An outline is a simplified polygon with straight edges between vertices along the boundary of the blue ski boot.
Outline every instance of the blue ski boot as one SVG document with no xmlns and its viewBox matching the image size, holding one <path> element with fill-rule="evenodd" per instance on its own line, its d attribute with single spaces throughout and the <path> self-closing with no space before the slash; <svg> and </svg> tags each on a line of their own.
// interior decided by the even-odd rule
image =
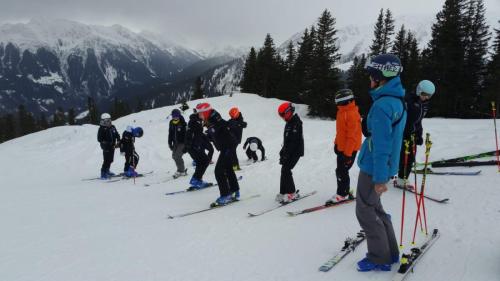
<svg viewBox="0 0 500 281">
<path fill-rule="evenodd" d="M 227 204 L 233 201 L 231 194 L 226 196 L 221 196 L 218 198 L 217 198 L 215 202 L 211 204 L 211 208 L 212 207 L 222 206 Z"/>
<path fill-rule="evenodd" d="M 100 179 L 102 180 L 106 180 L 110 178 L 108 175 L 108 173 L 104 171 L 101 171 L 101 175 Z"/>
<path fill-rule="evenodd" d="M 391 264 L 376 264 L 371 261 L 366 257 L 365 258 L 361 260 L 357 263 L 358 267 L 357 270 L 361 272 L 376 271 L 376 270 L 383 271 L 391 271 Z"/>
<path fill-rule="evenodd" d="M 189 183 L 190 184 L 190 188 L 188 188 L 193 190 L 196 189 L 200 189 L 204 187 L 203 185 L 203 181 L 197 179 L 193 177 L 192 177 Z"/>
<path fill-rule="evenodd" d="M 239 190 L 232 193 L 232 199 L 235 200 L 239 200 L 240 198 L 240 192 Z"/>
<path fill-rule="evenodd" d="M 134 168 L 130 167 L 129 168 L 125 173 L 125 176 L 130 178 L 131 177 L 136 177 L 138 176 L 137 172 L 135 172 Z"/>
<path fill-rule="evenodd" d="M 115 173 L 112 172 L 108 170 L 107 173 L 108 176 L 111 177 L 115 176 Z"/>
</svg>

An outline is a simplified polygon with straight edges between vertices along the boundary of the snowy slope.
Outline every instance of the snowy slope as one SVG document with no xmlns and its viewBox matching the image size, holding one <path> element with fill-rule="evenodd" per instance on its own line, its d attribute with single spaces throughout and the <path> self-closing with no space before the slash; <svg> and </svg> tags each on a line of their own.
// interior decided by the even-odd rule
<svg viewBox="0 0 500 281">
<path fill-rule="evenodd" d="M 54 128 L 0 144 L 2 178 L 0 204 L 0 219 L 2 226 L 0 233 L 0 280 L 13 281 L 38 280 L 118 280 L 122 281 L 151 280 L 389 280 L 392 273 L 358 273 L 354 263 L 365 255 L 366 243 L 329 273 L 321 273 L 316 269 L 343 244 L 343 239 L 359 230 L 355 215 L 355 204 L 347 205 L 293 218 L 287 217 L 285 212 L 324 203 L 335 191 L 335 159 L 331 145 L 336 122 L 305 118 L 305 108 L 300 106 L 298 110 L 304 121 L 306 152 L 294 171 L 297 186 L 304 192 L 318 189 L 318 194 L 258 218 L 248 218 L 246 213 L 274 205 L 273 198 L 278 191 L 280 168 L 278 158 L 284 124 L 275 111 L 280 101 L 244 94 L 236 94 L 231 98 L 227 96 L 209 99 L 225 118 L 230 107 L 238 104 L 249 125 L 243 137 L 258 136 L 263 140 L 269 160 L 246 167 L 240 173 L 244 178 L 240 183 L 243 196 L 261 194 L 259 198 L 198 215 L 170 220 L 166 216 L 205 207 L 219 195 L 216 188 L 193 193 L 167 197 L 163 193 L 185 188 L 189 179 L 183 178 L 163 184 L 146 187 L 142 184 L 167 179 L 175 169 L 167 144 L 167 116 L 173 107 L 160 108 L 135 114 L 119 119 L 115 123 L 120 132 L 129 124 L 142 126 L 145 132 L 144 137 L 137 140 L 136 149 L 141 156 L 139 171 L 155 171 L 148 177 L 114 183 L 80 180 L 98 175 L 102 155 L 96 140 L 97 127 L 89 125 Z M 417 267 L 408 280 L 496 280 L 498 276 L 498 250 L 500 245 L 498 172 L 492 167 L 481 167 L 482 175 L 474 177 L 428 177 L 427 194 L 439 197 L 450 197 L 450 204 L 426 203 L 430 228 L 439 227 L 442 236 Z M 432 160 L 491 150 L 494 146 L 491 120 L 475 120 L 425 119 L 424 126 L 433 137 Z M 398 235 L 400 227 L 401 192 L 391 188 L 382 198 L 386 210 L 391 213 Z M 408 249 L 415 208 L 410 196 L 407 202 L 405 244 Z M 120 172 L 124 160 L 116 153 L 112 170 Z M 352 187 L 356 186 L 358 170 L 355 166 L 351 171 Z M 214 182 L 213 165 L 208 168 L 205 179 Z M 238 151 L 241 162 L 246 160 L 241 146 Z"/>
</svg>

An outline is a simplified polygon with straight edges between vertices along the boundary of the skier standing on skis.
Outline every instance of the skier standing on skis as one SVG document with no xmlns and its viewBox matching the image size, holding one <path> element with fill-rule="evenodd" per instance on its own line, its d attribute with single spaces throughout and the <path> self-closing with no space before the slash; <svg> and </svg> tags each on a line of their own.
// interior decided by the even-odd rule
<svg viewBox="0 0 500 281">
<path fill-rule="evenodd" d="M 97 139 L 103 152 L 103 163 L 101 169 L 101 179 L 107 179 L 115 175 L 114 173 L 110 172 L 110 166 L 114 159 L 114 152 L 116 147 L 119 147 L 120 140 L 120 136 L 112 122 L 110 114 L 106 113 L 101 114 L 100 126 L 98 132 Z"/>
<path fill-rule="evenodd" d="M 337 166 L 335 171 L 337 180 L 337 193 L 325 204 L 331 204 L 341 202 L 349 199 L 350 195 L 350 183 L 349 170 L 352 166 L 356 157 L 357 152 L 361 146 L 361 119 L 358 108 L 354 100 L 354 95 L 351 89 L 342 89 L 335 94 L 335 101 L 337 106 L 336 123 L 336 133 L 334 150 L 337 156 Z"/>
<path fill-rule="evenodd" d="M 381 54 L 368 60 L 365 67 L 370 77 L 370 93 L 373 103 L 367 116 L 367 137 L 363 143 L 358 160 L 360 170 L 357 187 L 356 210 L 356 216 L 362 228 L 366 233 L 368 250 L 366 257 L 357 263 L 359 271 L 368 271 L 375 270 L 390 271 L 392 264 L 399 261 L 399 250 L 390 215 L 385 212 L 381 203 L 381 194 L 388 190 L 386 185 L 392 176 L 398 172 L 400 152 L 406 118 L 404 99 L 405 92 L 399 76 L 402 71 L 401 62 L 397 56 L 390 54 Z"/>
<path fill-rule="evenodd" d="M 430 107 L 430 99 L 435 92 L 435 86 L 430 80 L 423 80 L 418 83 L 415 93 L 407 95 L 405 99 L 407 106 L 407 118 L 403 138 L 403 142 L 401 152 L 400 159 L 404 159 L 404 142 L 408 140 L 410 147 L 406 172 L 405 172 L 404 161 L 400 161 L 399 168 L 398 177 L 396 180 L 395 185 L 403 187 L 404 183 L 408 176 L 415 159 L 413 148 L 414 145 L 423 145 L 423 133 L 422 120 L 427 113 Z M 412 134 L 415 136 L 413 144 Z"/>
<path fill-rule="evenodd" d="M 211 206 L 218 206 L 227 204 L 240 198 L 240 189 L 235 172 L 232 167 L 232 150 L 236 143 L 236 139 L 232 134 L 228 122 L 223 119 L 218 112 L 213 109 L 209 103 L 202 103 L 197 105 L 196 109 L 200 117 L 205 123 L 208 129 L 208 133 L 216 148 L 220 153 L 215 168 L 215 177 L 219 187 L 220 195 Z"/>
<path fill-rule="evenodd" d="M 290 102 L 283 102 L 278 109 L 278 114 L 286 123 L 284 131 L 284 139 L 282 148 L 280 152 L 280 158 L 279 162 L 282 166 L 281 170 L 280 187 L 280 192 L 275 199 L 278 202 L 286 204 L 299 198 L 298 190 L 296 190 L 292 174 L 292 170 L 295 166 L 300 158 L 300 157 L 304 156 L 304 144 L 302 124 L 300 117 L 296 114 L 294 105 Z"/>
<path fill-rule="evenodd" d="M 188 152 L 196 164 L 195 171 L 190 181 L 191 188 L 196 189 L 207 187 L 209 183 L 203 181 L 203 176 L 213 156 L 214 150 L 207 136 L 203 132 L 203 125 L 202 120 L 195 111 L 194 113 L 190 115 L 186 135 L 184 152 Z M 208 149 L 208 155 L 205 153 Z"/>
<path fill-rule="evenodd" d="M 230 119 L 228 122 L 231 129 L 231 132 L 236 139 L 236 143 L 233 150 L 232 151 L 233 165 L 233 169 L 236 171 L 242 170 L 240 168 L 239 161 L 237 155 L 237 146 L 241 143 L 242 139 L 242 137 L 243 129 L 247 127 L 247 123 L 243 121 L 243 117 L 241 113 L 237 107 L 234 107 L 229 110 Z"/>
<path fill-rule="evenodd" d="M 143 136 L 143 131 L 141 127 L 137 127 L 135 128 L 131 126 L 127 126 L 126 130 L 122 133 L 122 139 L 120 145 L 120 152 L 125 156 L 124 173 L 125 177 L 135 177 L 138 175 L 136 171 L 137 166 L 139 161 L 139 156 L 135 149 L 135 138 L 137 137 L 139 138 Z"/>
<path fill-rule="evenodd" d="M 184 165 L 184 162 L 182 157 L 184 152 L 186 129 L 186 123 L 179 109 L 173 109 L 171 113 L 172 120 L 170 121 L 169 126 L 168 144 L 170 149 L 172 152 L 172 158 L 174 159 L 177 169 L 173 177 L 176 178 L 187 175 L 187 170 Z"/>
<path fill-rule="evenodd" d="M 263 146 L 262 142 L 259 138 L 255 137 L 249 137 L 244 144 L 243 147 L 244 151 L 246 148 L 246 154 L 249 160 L 251 160 L 252 159 L 254 163 L 258 161 L 258 157 L 256 151 L 259 150 L 261 151 L 261 161 L 263 161 L 266 159 L 265 156 L 265 150 Z"/>
</svg>

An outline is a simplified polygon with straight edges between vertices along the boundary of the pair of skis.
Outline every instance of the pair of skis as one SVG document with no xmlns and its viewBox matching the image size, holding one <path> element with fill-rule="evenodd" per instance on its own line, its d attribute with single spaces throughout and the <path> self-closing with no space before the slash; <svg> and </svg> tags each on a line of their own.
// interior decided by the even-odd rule
<svg viewBox="0 0 500 281">
<path fill-rule="evenodd" d="M 218 184 L 216 183 L 210 183 L 206 186 L 201 188 L 193 188 L 191 187 L 187 189 L 170 192 L 165 193 L 165 195 L 169 196 L 171 195 L 175 195 L 184 193 L 198 191 L 203 190 L 214 186 L 218 186 Z M 238 176 L 237 180 L 239 181 L 243 179 L 243 177 L 242 176 Z"/>
<path fill-rule="evenodd" d="M 481 153 L 470 155 L 455 158 L 432 161 L 428 163 L 428 164 L 434 167 L 444 167 L 461 166 L 465 166 L 488 165 L 492 162 L 497 162 L 495 161 L 488 161 L 484 162 L 476 161 L 469 161 L 472 160 L 488 157 L 496 156 L 497 151 L 492 151 Z M 425 163 L 417 163 L 418 166 L 423 166 Z"/>
<path fill-rule="evenodd" d="M 400 265 L 392 280 L 395 281 L 403 281 L 413 269 L 418 262 L 440 236 L 438 229 L 434 229 L 432 234 L 424 241 L 421 246 L 411 248 L 411 253 L 402 255 Z M 361 230 L 354 239 L 349 237 L 344 241 L 344 245 L 339 252 L 334 255 L 322 265 L 319 267 L 319 271 L 326 272 L 330 270 L 349 254 L 355 250 L 366 238 L 365 233 Z"/>
<path fill-rule="evenodd" d="M 448 175 L 467 176 L 472 176 L 479 175 L 481 172 L 481 170 L 475 171 L 452 171 L 448 172 L 440 171 L 435 171 L 431 169 L 428 168 L 428 169 L 424 171 L 423 169 L 419 170 L 416 171 L 416 174 L 425 174 L 423 173 L 430 175 Z"/>
<path fill-rule="evenodd" d="M 197 210 L 179 214 L 175 215 L 168 215 L 167 218 L 170 219 L 178 218 L 183 217 L 189 216 L 217 209 L 227 206 L 231 205 L 237 202 L 244 201 L 259 197 L 260 195 L 261 194 L 256 194 L 247 197 L 243 197 L 237 200 L 230 201 L 230 202 L 224 205 L 211 206 L 209 207 Z"/>
<path fill-rule="evenodd" d="M 126 177 L 124 174 L 120 174 L 121 178 L 112 179 L 104 181 L 107 183 L 111 183 L 120 181 L 125 180 L 130 180 L 136 178 L 145 177 L 145 176 L 153 173 L 155 171 L 149 171 L 149 172 L 138 174 L 134 177 Z"/>
</svg>

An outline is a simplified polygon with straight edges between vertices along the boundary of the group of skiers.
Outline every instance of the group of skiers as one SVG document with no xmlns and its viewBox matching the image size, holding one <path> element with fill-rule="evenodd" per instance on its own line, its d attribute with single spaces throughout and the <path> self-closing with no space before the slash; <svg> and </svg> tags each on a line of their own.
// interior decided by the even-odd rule
<svg viewBox="0 0 500 281">
<path fill-rule="evenodd" d="M 334 150 L 337 157 L 337 166 L 335 170 L 337 181 L 336 194 L 324 204 L 334 204 L 355 198 L 351 192 L 349 172 L 358 154 L 357 161 L 360 171 L 357 183 L 356 206 L 356 216 L 367 237 L 368 251 L 367 256 L 357 263 L 359 271 L 390 270 L 392 264 L 399 262 L 399 251 L 390 216 L 383 208 L 380 197 L 387 189 L 387 183 L 396 175 L 395 185 L 403 185 L 408 176 L 407 167 L 412 165 L 415 157 L 413 149 L 407 163 L 401 163 L 404 139 L 410 141 L 412 145 L 423 145 L 421 121 L 428 111 L 430 99 L 436 90 L 434 84 L 427 80 L 422 80 L 414 93 L 406 93 L 399 76 L 402 71 L 401 61 L 397 56 L 390 54 L 382 54 L 369 59 L 365 66 L 370 78 L 370 95 L 373 102 L 366 117 L 362 119 L 355 101 L 355 96 L 351 89 L 344 89 L 337 92 L 335 98 L 337 108 Z M 187 124 L 178 108 L 172 111 L 169 129 L 168 144 L 177 167 L 175 178 L 188 174 L 182 157 L 184 153 L 189 153 L 196 165 L 195 171 L 190 181 L 190 188 L 197 189 L 206 187 L 209 183 L 203 181 L 203 176 L 212 159 L 214 151 L 212 143 L 219 152 L 215 167 L 215 177 L 221 194 L 211 206 L 224 205 L 240 198 L 240 189 L 235 171 L 240 170 L 236 149 L 242 140 L 242 131 L 247 125 L 237 107 L 230 108 L 228 122 L 208 103 L 201 103 L 196 106 Z M 302 122 L 292 102 L 284 102 L 278 108 L 278 115 L 286 122 L 279 162 L 281 166 L 280 189 L 275 200 L 285 205 L 301 197 L 296 189 L 292 173 L 293 169 L 304 154 L 304 143 Z M 114 148 L 118 147 L 125 153 L 126 161 L 124 172 L 126 176 L 134 176 L 135 171 L 139 158 L 133 146 L 135 137 L 140 137 L 143 133 L 141 128 L 128 127 L 121 139 L 111 121 L 109 114 L 103 114 L 97 140 L 101 143 L 104 159 L 101 171 L 101 177 L 106 178 L 113 174 L 108 170 L 113 159 Z M 261 161 L 265 160 L 265 150 L 260 139 L 250 136 L 243 145 L 249 160 L 258 161 L 256 151 L 261 150 Z M 362 134 L 366 137 L 362 144 Z"/>
</svg>

